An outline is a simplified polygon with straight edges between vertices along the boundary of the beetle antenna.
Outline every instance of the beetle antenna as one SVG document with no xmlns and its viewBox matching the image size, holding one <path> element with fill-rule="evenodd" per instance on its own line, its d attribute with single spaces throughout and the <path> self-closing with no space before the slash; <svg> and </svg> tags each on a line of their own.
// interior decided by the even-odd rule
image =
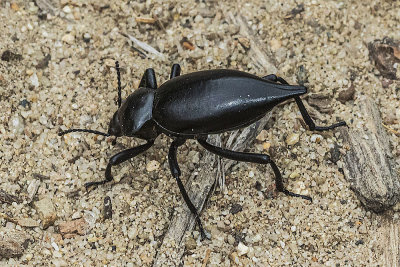
<svg viewBox="0 0 400 267">
<path fill-rule="evenodd" d="M 116 60 L 115 65 L 117 73 L 118 87 L 118 108 L 120 107 L 122 102 L 121 91 L 122 91 L 121 86 L 121 82 L 120 71 L 119 62 L 117 61 Z"/>
<path fill-rule="evenodd" d="M 110 136 L 110 134 L 101 132 L 100 131 L 85 129 L 70 129 L 68 130 L 59 132 L 58 135 L 61 136 L 65 135 L 66 134 L 73 132 L 84 132 L 96 134 L 106 136 Z"/>
</svg>

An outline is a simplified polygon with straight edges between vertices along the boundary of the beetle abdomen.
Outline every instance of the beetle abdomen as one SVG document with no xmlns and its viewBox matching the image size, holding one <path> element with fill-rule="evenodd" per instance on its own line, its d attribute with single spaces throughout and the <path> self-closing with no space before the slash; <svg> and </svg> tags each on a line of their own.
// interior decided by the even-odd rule
<svg viewBox="0 0 400 267">
<path fill-rule="evenodd" d="M 156 91 L 153 107 L 153 119 L 163 129 L 176 135 L 197 135 L 219 133 L 244 127 L 259 119 L 277 104 L 289 98 L 306 93 L 306 88 L 302 86 L 285 85 L 272 82 L 247 73 L 231 70 L 210 70 L 179 76 L 164 83 Z"/>
</svg>

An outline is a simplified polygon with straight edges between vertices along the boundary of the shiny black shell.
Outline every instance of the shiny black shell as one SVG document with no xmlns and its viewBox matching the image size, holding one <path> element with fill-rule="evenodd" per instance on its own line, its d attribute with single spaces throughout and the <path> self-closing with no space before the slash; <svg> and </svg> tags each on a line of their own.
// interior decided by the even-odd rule
<svg viewBox="0 0 400 267">
<path fill-rule="evenodd" d="M 295 96 L 301 95 L 307 92 L 307 88 L 299 85 L 286 85 L 270 81 L 241 71 L 220 69 L 196 72 L 176 77 L 162 84 L 155 92 L 152 115 L 153 120 L 164 133 L 175 136 L 195 137 L 203 135 L 219 133 L 244 127 L 260 119 L 277 104 Z"/>
</svg>

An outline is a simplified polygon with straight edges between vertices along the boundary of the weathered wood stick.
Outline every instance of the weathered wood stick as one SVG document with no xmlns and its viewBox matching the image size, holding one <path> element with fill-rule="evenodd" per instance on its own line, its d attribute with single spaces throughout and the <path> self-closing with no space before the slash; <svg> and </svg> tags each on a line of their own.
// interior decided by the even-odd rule
<svg viewBox="0 0 400 267">
<path fill-rule="evenodd" d="M 186 205 L 182 200 L 182 205 L 179 212 L 176 210 L 167 232 L 153 262 L 153 266 L 178 266 L 181 262 L 184 251 L 184 239 L 185 233 L 193 228 L 194 222 L 194 218 Z M 223 187 L 224 179 L 224 172 L 232 165 L 232 161 L 225 160 L 221 161 L 215 156 L 207 152 L 201 160 L 200 165 L 201 173 L 197 176 L 191 175 L 185 187 L 193 203 L 197 208 L 200 213 L 211 192 L 217 180 Z M 255 72 L 262 74 L 275 73 L 276 69 L 272 62 L 270 54 L 262 43 L 255 39 L 255 35 L 245 22 L 246 20 L 240 15 L 234 16 L 230 12 L 224 16 L 231 24 L 237 24 L 240 28 L 240 34 L 250 41 L 250 48 L 248 55 L 255 66 Z M 243 151 L 249 143 L 251 143 L 267 123 L 269 116 L 266 116 L 261 120 L 250 126 L 240 131 L 235 131 L 230 134 L 226 148 L 237 151 Z M 208 141 L 215 145 L 222 146 L 221 136 L 210 136 Z"/>
<path fill-rule="evenodd" d="M 391 153 L 389 136 L 383 127 L 379 111 L 372 99 L 363 95 L 358 102 L 359 116 L 365 120 L 365 124 L 358 128 L 354 124 L 348 128 L 344 127 L 340 129 L 345 145 L 348 149 L 344 159 L 344 166 L 343 166 L 345 177 L 350 183 L 351 187 L 355 192 L 362 203 L 368 208 L 376 212 L 380 212 L 385 210 L 397 203 L 400 199 L 400 181 L 395 169 L 395 163 Z"/>
</svg>

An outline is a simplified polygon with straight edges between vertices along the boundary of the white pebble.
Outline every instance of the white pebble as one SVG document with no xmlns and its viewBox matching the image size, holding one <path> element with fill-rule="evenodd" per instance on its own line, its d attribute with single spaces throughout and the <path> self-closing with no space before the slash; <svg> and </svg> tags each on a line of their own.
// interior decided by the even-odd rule
<svg viewBox="0 0 400 267">
<path fill-rule="evenodd" d="M 239 257 L 240 256 L 247 254 L 249 250 L 249 247 L 248 247 L 241 242 L 239 242 L 237 249 Z"/>
<path fill-rule="evenodd" d="M 160 163 L 158 161 L 152 160 L 153 161 L 148 162 L 146 166 L 146 170 L 149 172 L 156 170 L 160 167 Z"/>
<path fill-rule="evenodd" d="M 62 254 L 58 251 L 54 251 L 53 254 L 53 256 L 57 258 L 61 258 L 62 256 Z"/>
<path fill-rule="evenodd" d="M 51 244 L 55 251 L 59 251 L 59 248 L 57 244 L 53 241 Z"/>
<path fill-rule="evenodd" d="M 30 76 L 30 81 L 33 86 L 38 87 L 39 85 L 39 81 L 37 76 L 35 72 L 34 74 Z"/>
<path fill-rule="evenodd" d="M 293 133 L 289 135 L 286 139 L 286 140 L 287 145 L 293 145 L 297 143 L 298 141 L 299 143 L 299 137 L 300 135 L 296 133 Z"/>
<path fill-rule="evenodd" d="M 39 119 L 39 121 L 42 125 L 46 125 L 48 121 L 47 122 L 47 117 L 43 115 L 41 115 Z"/>
<path fill-rule="evenodd" d="M 67 4 L 63 9 L 63 12 L 68 13 L 66 14 L 71 13 L 72 10 L 71 9 Z"/>
<path fill-rule="evenodd" d="M 250 178 L 254 177 L 254 172 L 252 171 L 249 172 L 249 176 Z"/>
<path fill-rule="evenodd" d="M 74 213 L 74 215 L 73 213 L 71 217 L 72 219 L 73 220 L 81 218 L 81 212 L 78 211 Z"/>
<path fill-rule="evenodd" d="M 74 35 L 71 34 L 67 34 L 62 37 L 62 41 L 69 44 L 73 44 L 74 43 L 74 39 L 75 39 Z"/>
<path fill-rule="evenodd" d="M 317 134 L 313 134 L 310 139 L 311 142 L 318 143 L 322 140 L 323 140 L 323 137 L 321 135 Z"/>
<path fill-rule="evenodd" d="M 9 122 L 9 128 L 10 128 L 12 133 L 16 134 L 20 134 L 24 132 L 24 122 L 22 118 L 18 115 L 12 117 Z"/>
<path fill-rule="evenodd" d="M 25 258 L 28 262 L 29 261 L 33 258 L 33 254 L 29 253 L 27 254 L 26 254 Z"/>
</svg>

